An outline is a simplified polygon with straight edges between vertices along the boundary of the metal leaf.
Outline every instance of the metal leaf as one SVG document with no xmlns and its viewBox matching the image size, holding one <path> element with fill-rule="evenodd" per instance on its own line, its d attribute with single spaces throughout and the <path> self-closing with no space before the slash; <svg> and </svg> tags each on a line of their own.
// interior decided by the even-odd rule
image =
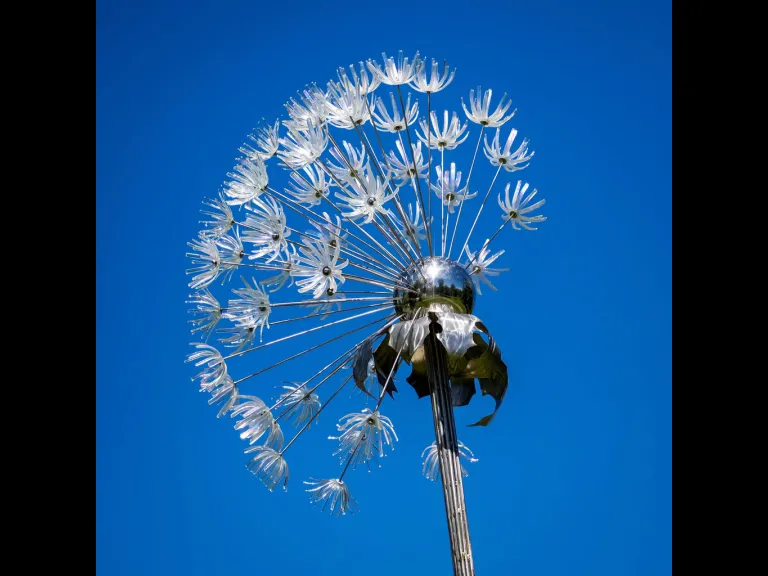
<svg viewBox="0 0 768 576">
<path fill-rule="evenodd" d="M 377 376 L 379 383 L 392 398 L 394 393 L 398 391 L 394 383 L 394 378 L 397 371 L 397 366 L 393 369 L 397 356 L 397 352 L 390 344 L 390 335 L 389 333 L 377 348 L 373 355 Z M 386 380 L 392 370 L 392 377 L 388 384 Z"/>
<path fill-rule="evenodd" d="M 358 350 L 354 357 L 352 366 L 353 376 L 356 385 L 359 389 L 372 398 L 374 398 L 366 389 L 365 382 L 369 375 L 368 368 L 369 362 L 373 354 L 372 347 L 372 338 L 367 338 Z"/>
</svg>

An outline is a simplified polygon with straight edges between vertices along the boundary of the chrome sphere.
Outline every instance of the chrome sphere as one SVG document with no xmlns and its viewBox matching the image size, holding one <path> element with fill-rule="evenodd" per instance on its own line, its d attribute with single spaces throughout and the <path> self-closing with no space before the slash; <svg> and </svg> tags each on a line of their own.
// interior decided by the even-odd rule
<svg viewBox="0 0 768 576">
<path fill-rule="evenodd" d="M 456 313 L 472 313 L 475 296 L 473 283 L 468 273 L 463 266 L 453 261 L 440 257 L 430 257 L 424 259 L 423 265 L 418 263 L 407 268 L 399 277 L 398 284 L 402 287 L 396 287 L 394 291 L 394 304 L 398 314 L 411 312 L 419 308 L 427 308 L 432 304 L 448 304 Z"/>
</svg>

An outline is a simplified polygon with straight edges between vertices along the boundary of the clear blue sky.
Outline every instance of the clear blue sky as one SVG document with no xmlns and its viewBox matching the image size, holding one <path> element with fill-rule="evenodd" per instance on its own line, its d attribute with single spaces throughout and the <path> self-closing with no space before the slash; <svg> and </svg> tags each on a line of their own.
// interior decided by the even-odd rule
<svg viewBox="0 0 768 576">
<path fill-rule="evenodd" d="M 478 84 L 509 92 L 519 113 L 510 123 L 531 139 L 536 155 L 522 177 L 540 190 L 548 219 L 536 233 L 506 231 L 497 247 L 508 250 L 498 264 L 514 268 L 498 280 L 499 293 L 485 291 L 475 309 L 499 342 L 510 370 L 510 389 L 496 420 L 486 429 L 463 427 L 493 407 L 488 397 L 456 412 L 461 436 L 479 458 L 465 484 L 478 575 L 657 576 L 671 573 L 671 7 L 669 2 L 418 2 L 414 3 L 292 2 L 194 2 L 99 0 L 97 8 L 97 567 L 101 576 L 150 574 L 441 575 L 451 570 L 441 490 L 420 476 L 420 451 L 432 441 L 429 405 L 401 381 L 399 395 L 382 409 L 395 423 L 401 440 L 379 469 L 354 471 L 347 478 L 362 511 L 337 520 L 311 507 L 300 481 L 339 473 L 328 436 L 338 415 L 361 409 L 357 397 L 342 396 L 338 407 L 287 455 L 293 473 L 288 492 L 270 493 L 244 469 L 246 458 L 229 420 L 218 420 L 189 377 L 185 244 L 196 234 L 200 200 L 216 192 L 247 133 L 261 119 L 280 115 L 283 102 L 306 82 L 330 80 L 336 67 L 401 49 L 449 61 L 459 72 L 439 106 L 459 110 L 459 97 Z M 248 390 L 266 397 L 287 371 Z"/>
</svg>

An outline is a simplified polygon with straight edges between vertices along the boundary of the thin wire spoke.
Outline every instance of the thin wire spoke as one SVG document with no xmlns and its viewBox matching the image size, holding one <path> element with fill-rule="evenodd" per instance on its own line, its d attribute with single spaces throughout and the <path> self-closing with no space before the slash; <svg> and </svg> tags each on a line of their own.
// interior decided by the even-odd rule
<svg viewBox="0 0 768 576">
<path fill-rule="evenodd" d="M 301 331 L 282 338 L 237 352 L 224 357 L 223 360 L 227 360 L 247 354 L 291 339 L 327 328 L 365 316 L 378 312 L 380 310 L 372 310 L 367 312 L 366 312 L 318 326 Z"/>
<path fill-rule="evenodd" d="M 326 131 L 334 147 L 345 163 L 353 176 L 366 193 L 368 192 L 366 187 L 344 153 L 340 148 L 333 137 L 330 133 L 330 129 L 326 125 Z M 389 222 L 389 218 L 385 219 L 385 223 L 393 234 L 395 242 L 392 246 L 397 246 L 406 257 L 409 260 L 415 265 L 416 263 L 401 241 L 400 236 L 395 226 Z M 403 228 L 407 227 L 407 220 L 403 224 Z"/>
<path fill-rule="evenodd" d="M 340 300 L 322 299 L 309 299 L 307 300 L 277 303 L 270 303 L 270 308 L 275 308 L 289 306 L 313 306 L 318 304 L 331 303 L 338 303 Z M 389 300 L 389 298 L 379 297 L 362 297 L 360 298 L 353 298 L 344 300 L 344 302 L 380 301 L 384 301 Z"/>
<path fill-rule="evenodd" d="M 410 288 L 396 283 L 388 285 L 371 279 L 366 278 L 348 274 L 344 275 L 344 277 L 349 280 L 363 283 L 381 287 L 395 287 L 408 292 L 412 293 L 416 293 L 416 291 Z"/>
<path fill-rule="evenodd" d="M 327 345 L 340 339 L 378 323 L 384 321 L 390 321 L 385 327 L 397 321 L 402 315 L 396 317 L 391 315 L 376 319 L 369 323 L 323 342 L 284 359 L 258 371 L 241 378 L 232 384 L 238 385 L 245 381 L 268 371 L 283 364 L 319 348 Z"/>
<path fill-rule="evenodd" d="M 388 259 L 396 266 L 401 267 L 405 267 L 405 264 L 402 262 L 384 247 L 358 224 L 344 213 L 331 199 L 323 195 L 323 199 L 331 205 L 342 217 L 353 225 L 365 235 L 385 253 L 388 255 Z M 319 159 L 315 161 L 334 181 L 340 189 L 345 189 L 345 187 L 330 170 L 322 159 Z M 377 226 L 378 226 L 375 221 L 373 221 Z"/>
<path fill-rule="evenodd" d="M 323 410 L 333 399 L 347 384 L 352 379 L 352 374 L 350 374 L 339 387 L 325 402 L 307 422 L 296 434 L 280 452 L 281 457 L 296 440 L 308 429 L 310 425 L 319 415 Z"/>
<path fill-rule="evenodd" d="M 484 245 L 485 248 L 487 248 L 495 238 L 507 224 L 509 222 L 513 219 L 509 217 L 496 231 L 491 237 Z M 465 268 L 469 268 L 478 256 L 482 250 L 478 249 L 472 258 L 465 266 Z"/>
<path fill-rule="evenodd" d="M 428 128 L 427 132 L 428 138 L 427 148 L 428 158 L 428 173 L 427 177 L 428 191 L 428 215 L 430 219 L 429 226 L 431 230 L 432 227 L 431 199 L 432 195 L 430 183 L 431 181 L 431 162 L 432 158 L 431 141 L 431 128 L 429 125 L 431 113 L 431 92 L 427 92 L 428 108 L 425 120 Z"/>
<path fill-rule="evenodd" d="M 405 224 L 406 233 L 411 239 L 418 253 L 417 256 L 423 265 L 423 255 L 421 252 L 421 247 L 412 230 L 408 219 L 406 216 L 399 193 L 400 187 L 396 185 L 393 190 L 391 183 L 387 180 L 388 187 L 395 196 L 395 204 L 398 210 L 401 221 Z M 385 179 L 380 163 L 367 138 L 359 126 L 355 125 L 355 130 L 363 145 L 369 155 L 373 160 L 374 167 L 376 168 L 381 178 Z M 391 166 L 387 160 L 388 171 L 391 173 Z M 386 155 L 382 147 L 382 152 L 386 161 Z M 375 126 L 373 119 L 369 121 Z"/>
<path fill-rule="evenodd" d="M 374 260 L 370 260 L 369 258 L 350 249 L 348 247 L 340 246 L 339 248 L 339 252 L 348 254 L 353 257 L 358 258 L 365 263 L 380 270 L 381 272 L 396 278 L 394 272 L 379 266 Z M 310 239 L 316 241 L 319 239 L 306 233 L 303 233 L 296 229 L 286 226 L 286 229 L 299 235 Z M 336 247 L 330 241 L 325 244 L 334 248 Z M 285 239 L 290 243 L 292 241 Z M 304 245 L 300 245 L 305 247 Z"/>
<path fill-rule="evenodd" d="M 355 353 L 367 339 L 365 339 L 335 359 L 320 370 L 307 380 L 302 383 L 302 386 L 306 386 L 311 381 L 335 364 L 339 364 L 333 370 L 316 385 L 305 393 L 304 396 L 309 396 L 332 377 L 340 370 L 345 367 L 348 361 L 353 357 Z M 269 410 L 274 410 L 290 399 L 290 396 L 285 396 L 272 406 Z M 276 422 L 280 420 L 291 411 L 293 407 L 289 407 L 280 414 L 275 420 Z"/>
<path fill-rule="evenodd" d="M 355 448 L 348 458 L 347 462 L 338 479 L 339 482 L 341 482 L 351 463 L 357 451 L 360 447 L 362 443 L 363 437 L 361 436 Z"/>
<path fill-rule="evenodd" d="M 400 85 L 397 85 L 397 88 L 407 136 L 411 158 L 415 167 L 416 164 L 412 144 L 409 125 L 407 115 Z M 422 216 L 423 222 L 427 222 L 420 182 L 420 179 L 417 179 L 417 191 L 418 189 L 417 200 Z M 426 233 L 430 251 L 430 256 L 433 255 L 431 233 Z"/>
<path fill-rule="evenodd" d="M 284 202 L 291 207 L 298 213 L 302 215 L 309 220 L 314 222 L 322 228 L 332 234 L 337 233 L 326 226 L 329 222 L 320 220 L 313 212 L 288 198 L 282 194 L 271 188 L 267 188 L 266 193 Z M 402 264 L 390 258 L 380 251 L 346 229 L 339 227 L 340 231 L 351 236 L 361 242 L 372 250 L 376 251 L 398 267 L 402 266 Z M 301 209 L 313 215 L 311 217 L 305 213 L 303 214 L 298 210 Z M 294 170 L 294 173 L 299 173 Z"/>
<path fill-rule="evenodd" d="M 383 304 L 372 304 L 363 306 L 359 306 L 347 309 L 326 312 L 321 315 L 326 316 L 342 313 L 347 313 L 364 309 L 376 308 L 377 307 L 383 310 L 386 306 Z M 270 327 L 278 325 L 317 317 L 318 313 L 313 313 L 308 315 L 287 319 L 270 322 Z M 345 300 L 338 300 L 338 304 L 343 304 Z"/>
<path fill-rule="evenodd" d="M 489 196 L 501 169 L 501 164 L 497 169 L 497 170 L 486 194 L 476 216 L 469 233 L 465 241 L 460 254 L 458 258 L 461 259 L 461 254 L 463 253 L 467 246 L 471 237 L 475 227 Z"/>
<path fill-rule="evenodd" d="M 485 127 L 485 125 L 482 125 L 470 169 L 466 184 L 467 195 L 472 191 L 469 188 L 472 175 L 479 148 Z M 466 198 L 466 193 L 462 198 L 459 206 L 459 210 L 453 232 L 451 241 L 448 252 L 448 258 L 450 258 L 454 241 L 462 212 L 464 203 Z"/>
<path fill-rule="evenodd" d="M 444 196 L 445 198 L 444 189 L 444 147 L 441 147 L 441 174 L 440 178 L 441 192 L 441 249 L 443 245 L 444 227 L 444 213 L 445 207 Z M 444 255 L 444 248 L 442 254 L 440 255 Z"/>
</svg>

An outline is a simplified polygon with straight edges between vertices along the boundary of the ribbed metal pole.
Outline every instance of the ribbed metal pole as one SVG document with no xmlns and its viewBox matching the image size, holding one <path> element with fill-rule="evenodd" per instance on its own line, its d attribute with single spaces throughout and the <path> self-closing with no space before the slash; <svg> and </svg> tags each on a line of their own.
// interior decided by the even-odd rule
<svg viewBox="0 0 768 576">
<path fill-rule="evenodd" d="M 454 576 L 475 576 L 466 510 L 456 429 L 453 411 L 446 352 L 436 335 L 443 330 L 431 313 L 430 334 L 426 337 L 424 346 L 427 376 L 429 383 L 434 425 L 449 533 L 453 565 Z"/>
</svg>

